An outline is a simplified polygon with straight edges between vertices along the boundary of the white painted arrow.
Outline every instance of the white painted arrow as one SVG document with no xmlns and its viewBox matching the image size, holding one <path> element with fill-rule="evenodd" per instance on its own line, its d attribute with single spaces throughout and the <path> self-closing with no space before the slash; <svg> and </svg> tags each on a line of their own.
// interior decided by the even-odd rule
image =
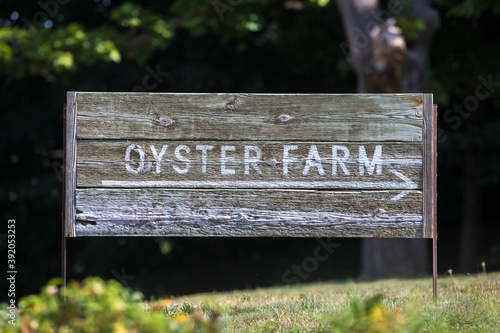
<svg viewBox="0 0 500 333">
<path fill-rule="evenodd" d="M 410 179 L 402 174 L 402 173 L 397 171 L 393 169 L 388 170 L 394 174 L 401 179 L 405 181 L 407 188 L 414 189 L 418 188 L 418 185 Z M 391 201 L 397 201 L 404 197 L 405 196 L 410 193 L 409 189 L 401 192 L 397 195 L 388 200 Z"/>
<path fill-rule="evenodd" d="M 396 170 L 390 169 L 389 171 L 404 181 L 403 183 L 399 182 L 358 182 L 336 181 L 125 181 L 103 180 L 102 186 L 126 187 L 166 187 L 189 188 L 196 187 L 201 188 L 206 187 L 210 188 L 214 187 L 245 188 L 298 188 L 341 189 L 416 189 L 418 185 Z M 405 196 L 410 191 L 403 191 L 395 197 L 390 201 L 396 201 Z"/>
</svg>

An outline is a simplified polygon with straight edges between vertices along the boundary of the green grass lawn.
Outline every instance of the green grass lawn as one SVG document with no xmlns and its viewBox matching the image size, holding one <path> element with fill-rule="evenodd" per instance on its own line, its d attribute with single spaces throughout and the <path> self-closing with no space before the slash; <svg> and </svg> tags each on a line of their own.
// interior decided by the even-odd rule
<svg viewBox="0 0 500 333">
<path fill-rule="evenodd" d="M 432 295 L 432 279 L 428 277 L 419 279 L 394 279 L 370 282 L 338 282 L 307 284 L 252 290 L 245 290 L 221 293 L 211 293 L 144 301 L 142 294 L 124 287 L 115 280 L 105 281 L 97 277 L 90 277 L 81 282 L 72 280 L 65 289 L 60 288 L 60 279 L 53 279 L 37 293 L 22 298 L 14 304 L 0 303 L 0 332 L 25 333 L 57 332 L 90 333 L 98 332 L 119 333 L 165 332 L 170 333 L 265 332 L 327 332 L 334 333 L 355 332 L 388 333 L 399 332 L 500 332 L 500 273 L 480 274 L 472 276 L 444 276 L 438 279 L 438 300 L 434 303 Z"/>
<path fill-rule="evenodd" d="M 183 312 L 195 316 L 208 318 L 216 313 L 219 315 L 217 320 L 222 331 L 233 332 L 500 332 L 500 273 L 481 274 L 472 276 L 441 276 L 438 280 L 438 301 L 434 302 L 432 296 L 432 277 L 408 280 L 392 279 L 370 282 L 337 282 L 308 284 L 252 290 L 244 290 L 221 293 L 207 293 L 174 298 L 163 302 L 167 314 L 178 314 Z M 383 295 L 381 299 L 373 296 Z"/>
</svg>

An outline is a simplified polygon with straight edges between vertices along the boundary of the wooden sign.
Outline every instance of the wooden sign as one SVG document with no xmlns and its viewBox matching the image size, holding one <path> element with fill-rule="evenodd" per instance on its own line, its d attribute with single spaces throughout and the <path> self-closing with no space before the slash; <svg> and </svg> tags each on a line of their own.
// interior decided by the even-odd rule
<svg viewBox="0 0 500 333">
<path fill-rule="evenodd" d="M 316 94 L 237 94 L 107 93 L 69 92 L 66 111 L 65 193 L 64 216 L 66 236 L 234 236 L 353 237 L 430 238 L 435 230 L 436 121 L 431 94 L 360 94 L 346 95 Z"/>
</svg>

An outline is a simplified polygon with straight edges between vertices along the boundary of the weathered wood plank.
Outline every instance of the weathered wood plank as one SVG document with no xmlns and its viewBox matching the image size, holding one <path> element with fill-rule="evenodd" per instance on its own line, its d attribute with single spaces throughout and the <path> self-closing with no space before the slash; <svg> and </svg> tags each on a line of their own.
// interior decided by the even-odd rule
<svg viewBox="0 0 500 333">
<path fill-rule="evenodd" d="M 317 237 L 374 237 L 409 238 L 422 237 L 422 191 L 413 190 L 397 202 L 390 199 L 398 195 L 398 191 L 327 191 L 305 190 L 214 190 L 118 189 L 78 189 L 76 193 L 77 205 L 77 236 L 129 235 L 142 236 L 294 236 Z"/>
<path fill-rule="evenodd" d="M 63 198 L 64 202 L 63 207 L 64 207 L 63 216 L 64 219 L 65 237 L 76 237 L 75 222 L 74 223 L 75 212 L 75 200 L 76 174 L 77 149 L 76 140 L 77 94 L 76 92 L 67 92 L 67 98 L 66 111 L 64 115 L 64 169 Z"/>
<path fill-rule="evenodd" d="M 336 182 L 335 188 L 353 188 L 351 183 L 367 183 L 362 188 L 422 189 L 422 145 L 415 143 L 386 143 L 382 145 L 369 142 L 351 143 L 299 142 L 221 141 L 136 141 L 94 141 L 80 140 L 78 144 L 77 179 L 77 187 L 144 187 L 144 185 L 128 183 L 116 186 L 116 181 L 148 181 L 152 185 L 152 181 L 175 181 L 170 183 L 162 183 L 164 187 L 246 187 L 243 182 L 262 181 L 279 183 L 290 181 L 315 182 L 319 181 Z M 320 162 L 307 168 L 307 162 L 312 152 L 317 152 Z M 182 147 L 181 156 L 190 162 L 182 161 L 175 154 L 177 147 Z M 203 186 L 197 186 L 189 181 L 203 181 Z M 283 158 L 286 145 L 297 149 L 286 149 L 287 158 Z M 223 151 L 222 147 L 234 147 L 234 150 Z M 103 181 L 115 181 L 114 185 L 109 183 L 103 184 Z M 140 153 L 144 153 L 142 165 L 140 157 Z M 178 181 L 187 183 L 183 186 L 178 185 Z M 127 149 L 130 153 L 127 162 Z M 126 149 L 133 145 L 137 148 Z"/>
<path fill-rule="evenodd" d="M 436 181 L 437 175 L 437 111 L 433 106 L 433 98 L 432 94 L 424 94 L 424 146 L 424 164 L 423 169 L 424 173 L 423 177 L 424 189 L 423 203 L 424 221 L 424 238 L 433 238 L 433 233 L 438 231 L 435 230 L 437 202 L 437 185 Z"/>
<path fill-rule="evenodd" d="M 234 94 L 126 93 L 78 93 L 78 118 L 77 139 L 152 139 L 175 140 L 270 140 L 327 141 L 422 141 L 422 94 L 358 94 L 354 95 L 282 94 Z"/>
<path fill-rule="evenodd" d="M 347 223 L 323 224 L 314 226 L 308 225 L 299 219 L 296 223 L 283 223 L 270 225 L 260 224 L 240 224 L 232 225 L 228 223 L 222 224 L 216 224 L 211 221 L 204 223 L 195 223 L 190 221 L 166 223 L 160 222 L 138 224 L 130 223 L 122 223 L 110 221 L 104 221 L 98 225 L 84 224 L 78 221 L 76 227 L 78 237 L 103 236 L 174 237 L 329 237 L 374 238 L 422 238 L 422 222 L 375 223 L 367 224 L 357 222 Z"/>
</svg>

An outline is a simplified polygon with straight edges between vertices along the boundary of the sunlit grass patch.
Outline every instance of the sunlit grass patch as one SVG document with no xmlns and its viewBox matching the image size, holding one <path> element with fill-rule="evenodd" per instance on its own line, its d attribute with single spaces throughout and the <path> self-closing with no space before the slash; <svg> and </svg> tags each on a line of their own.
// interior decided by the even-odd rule
<svg viewBox="0 0 500 333">
<path fill-rule="evenodd" d="M 432 279 L 428 277 L 417 279 L 391 279 L 369 282 L 359 282 L 307 284 L 252 290 L 192 295 L 172 299 L 174 303 L 188 302 L 195 308 L 210 306 L 215 306 L 221 314 L 222 329 L 231 332 L 363 332 L 495 332 L 500 331 L 500 273 L 480 274 L 473 276 L 457 276 L 449 275 L 438 279 L 438 300 L 434 303 L 432 295 Z M 369 307 L 370 302 L 376 305 Z"/>
</svg>

